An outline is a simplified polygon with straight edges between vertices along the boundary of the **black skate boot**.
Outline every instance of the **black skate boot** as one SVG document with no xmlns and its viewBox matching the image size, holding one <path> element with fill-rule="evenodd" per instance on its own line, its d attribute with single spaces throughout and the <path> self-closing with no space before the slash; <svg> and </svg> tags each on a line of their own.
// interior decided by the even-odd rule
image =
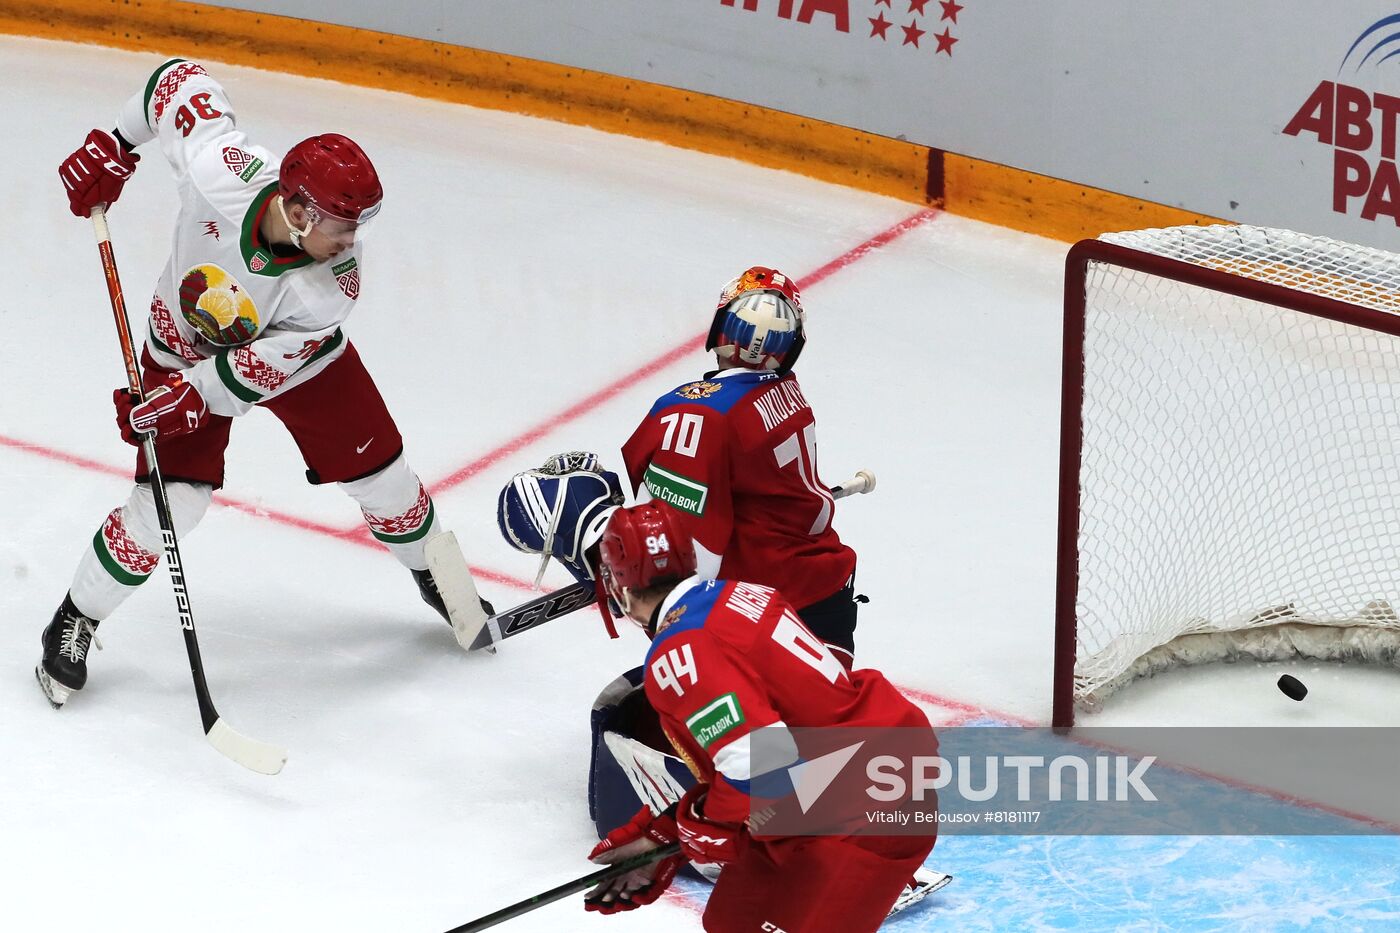
<svg viewBox="0 0 1400 933">
<path fill-rule="evenodd" d="M 101 645 L 95 638 L 95 630 L 100 622 L 87 617 L 77 609 L 68 594 L 42 634 L 43 657 L 36 669 L 36 677 L 48 700 L 55 709 L 60 709 L 72 693 L 84 688 L 87 678 L 87 664 L 86 657 L 90 644 L 95 643 L 100 651 Z"/>
<path fill-rule="evenodd" d="M 440 591 L 429 569 L 410 570 L 418 586 L 422 600 L 431 607 L 451 626 L 451 619 Z M 484 598 L 478 597 L 483 611 L 489 617 L 495 615 L 495 611 L 491 603 Z M 487 649 L 490 653 L 495 654 L 495 646 L 491 646 Z"/>
<path fill-rule="evenodd" d="M 417 584 L 423 601 L 437 612 L 450 625 L 450 618 L 443 599 L 430 570 L 425 569 L 421 570 L 410 570 Z"/>
<path fill-rule="evenodd" d="M 411 571 L 424 602 L 434 609 L 451 626 L 451 620 L 440 592 L 430 570 L 425 569 Z M 478 597 L 482 608 L 488 617 L 494 615 L 495 611 L 491 603 L 484 598 Z"/>
</svg>

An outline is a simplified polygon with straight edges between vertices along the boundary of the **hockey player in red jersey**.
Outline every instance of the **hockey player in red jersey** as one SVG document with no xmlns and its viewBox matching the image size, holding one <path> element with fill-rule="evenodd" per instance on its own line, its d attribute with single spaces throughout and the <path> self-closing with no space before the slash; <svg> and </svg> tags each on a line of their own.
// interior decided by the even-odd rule
<svg viewBox="0 0 1400 933">
<path fill-rule="evenodd" d="M 804 312 L 795 282 L 772 268 L 754 266 L 724 286 L 712 321 L 706 348 L 714 351 L 719 369 L 662 395 L 622 449 L 626 470 L 639 500 L 654 498 L 674 506 L 695 542 L 700 575 L 749 580 L 780 589 L 797 607 L 800 617 L 848 666 L 852 665 L 857 606 L 853 588 L 856 556 L 831 527 L 835 501 L 817 471 L 815 419 L 792 369 L 805 343 Z M 553 458 L 543 469 L 519 473 L 502 492 L 497 515 L 503 535 L 516 549 L 555 556 L 580 580 L 594 578 L 597 539 L 608 509 L 622 500 L 616 475 L 600 470 L 596 456 L 574 453 Z"/>
<path fill-rule="evenodd" d="M 705 347 L 715 352 L 719 369 L 662 395 L 623 447 L 623 460 L 634 489 L 674 506 L 695 542 L 700 573 L 708 577 L 755 581 L 778 589 L 795 605 L 804 622 L 849 666 L 852 661 L 856 615 L 853 588 L 856 556 L 831 527 L 835 501 L 818 473 L 815 417 L 792 370 L 805 343 L 805 316 L 796 284 L 776 269 L 753 266 L 723 288 Z"/>
<path fill-rule="evenodd" d="M 587 895 L 586 908 L 610 913 L 651 903 L 664 891 L 684 858 L 725 865 L 703 915 L 707 931 L 783 930 L 787 933 L 858 933 L 877 929 L 910 878 L 933 848 L 934 836 L 830 836 L 766 837 L 745 826 L 750 817 L 749 783 L 763 777 L 753 773 L 750 737 L 759 728 L 828 726 L 915 727 L 931 731 L 926 717 L 875 670 L 850 671 L 801 623 L 794 608 L 774 589 L 738 581 L 704 580 L 695 574 L 696 552 L 675 510 L 655 502 L 614 511 L 601 539 L 602 576 L 612 598 L 653 640 L 645 662 L 644 689 L 676 751 L 697 771 L 700 782 L 661 816 L 646 807 L 596 846 L 589 857 L 606 864 L 679 841 L 681 853 L 604 883 Z M 726 716 L 707 715 L 722 706 Z"/>
<path fill-rule="evenodd" d="M 370 531 L 413 573 L 424 600 L 448 617 L 424 556 L 424 541 L 441 530 L 430 497 L 404 457 L 401 436 L 373 381 L 341 327 L 355 306 L 361 287 L 360 232 L 379 210 L 384 194 L 375 167 L 359 145 L 337 133 L 309 137 L 281 158 L 250 141 L 238 126 L 224 88 L 196 62 L 175 59 L 162 64 L 120 110 L 112 134 L 95 129 L 58 169 L 74 215 L 86 218 L 96 207 L 114 204 L 140 159 L 134 149 L 154 140 L 174 171 L 181 203 L 170 257 L 155 288 L 142 357 L 146 401 L 134 400 L 124 388 L 113 393 L 119 430 L 128 444 L 154 432 L 176 532 L 182 536 L 199 522 L 224 478 L 224 455 L 233 419 L 260 405 L 273 413 L 296 439 L 312 483 L 336 483 L 358 502 Z M 160 559 L 161 536 L 143 453 L 138 452 L 135 485 L 126 503 L 110 512 L 82 555 L 69 592 L 42 635 L 43 655 L 35 674 L 55 708 L 84 686 L 94 629 L 148 578 Z"/>
</svg>

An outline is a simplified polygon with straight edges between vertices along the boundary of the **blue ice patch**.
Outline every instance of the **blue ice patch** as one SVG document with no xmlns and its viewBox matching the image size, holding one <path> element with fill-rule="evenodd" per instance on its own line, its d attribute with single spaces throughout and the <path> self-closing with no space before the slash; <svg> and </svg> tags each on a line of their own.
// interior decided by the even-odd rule
<svg viewBox="0 0 1400 933">
<path fill-rule="evenodd" d="M 942 835 L 925 864 L 928 869 L 953 874 L 954 882 L 881 925 L 881 933 L 932 933 L 936 931 L 1241 931 L 1248 932 L 1400 929 L 1400 836 L 1002 836 Z M 1291 806 L 1272 797 L 1222 783 L 1220 792 L 1245 808 Z M 685 876 L 675 882 L 682 896 L 699 908 L 709 898 L 710 884 Z M 1316 819 L 1348 824 L 1345 818 L 1318 811 Z M 1358 831 L 1375 830 L 1357 823 Z"/>
</svg>

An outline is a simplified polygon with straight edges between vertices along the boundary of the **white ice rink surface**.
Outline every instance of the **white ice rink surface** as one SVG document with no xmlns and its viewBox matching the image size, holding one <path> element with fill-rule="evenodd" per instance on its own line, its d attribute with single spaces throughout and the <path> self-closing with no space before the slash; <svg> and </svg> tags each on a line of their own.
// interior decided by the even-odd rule
<svg viewBox="0 0 1400 933">
<path fill-rule="evenodd" d="M 102 517 L 127 496 L 132 451 L 116 435 L 108 397 L 124 379 L 90 225 L 71 217 L 55 169 L 92 126 L 106 127 L 162 57 L 34 40 L 0 39 L 5 247 L 0 253 L 0 478 L 0 930 L 439 931 L 590 870 L 583 857 L 595 839 L 585 806 L 589 707 L 601 687 L 644 655 L 640 633 L 609 642 L 595 613 L 582 613 L 509 642 L 496 657 L 465 657 L 394 559 L 354 537 L 359 510 L 335 488 L 308 487 L 296 449 L 274 418 L 258 410 L 236 425 L 222 497 L 182 547 L 209 682 L 220 711 L 237 729 L 291 748 L 287 769 L 274 779 L 243 772 L 204 744 L 168 582 L 160 571 L 101 628 L 88 689 L 54 713 L 32 679 L 41 633 Z M 367 246 L 359 308 L 346 327 L 400 423 L 410 456 L 498 608 L 525 600 L 535 562 L 508 549 L 494 530 L 494 497 L 509 475 L 565 448 L 595 448 L 617 469 L 617 449 L 656 396 L 707 367 L 699 350 L 630 383 L 628 374 L 694 340 L 724 280 L 757 262 L 805 279 L 810 335 L 800 374 L 819 421 L 822 473 L 832 483 L 865 466 L 879 473 L 879 492 L 840 503 L 835 527 L 860 553 L 860 659 L 921 697 L 937 723 L 963 720 L 974 707 L 1004 721 L 1049 722 L 1063 244 L 940 214 L 833 270 L 829 263 L 920 212 L 904 203 L 676 148 L 518 116 L 219 65 L 244 129 L 275 152 L 314 132 L 346 132 L 375 157 L 388 198 Z M 1241 667 L 1181 673 L 1127 690 L 1095 724 L 1400 724 L 1400 683 L 1393 672 L 1301 666 L 1314 695 L 1295 705 L 1274 690 L 1275 669 Z M 961 879 L 907 929 L 1063 928 L 1051 908 L 1077 904 L 1061 873 L 1028 880 L 1021 896 L 985 874 L 990 847 L 966 838 L 940 843 L 933 862 Z M 132 319 L 142 321 L 176 213 L 170 171 L 153 145 L 109 218 Z M 699 930 L 694 898 L 682 894 L 627 916 L 586 916 L 574 898 L 510 923 L 514 931 Z M 1083 907 L 1084 928 L 1160 928 L 1140 890 L 1114 914 Z M 1369 918 L 1399 923 L 1394 846 L 1363 902 Z M 1229 885 L 1196 868 L 1171 889 L 1174 903 Z M 1216 918 L 1240 928 L 1285 928 L 1268 909 Z M 1055 843 L 1029 841 L 1022 865 L 1051 863 Z M 623 387 L 567 420 L 557 416 L 620 380 Z M 1020 896 L 1025 918 L 994 911 L 985 906 Z"/>
</svg>

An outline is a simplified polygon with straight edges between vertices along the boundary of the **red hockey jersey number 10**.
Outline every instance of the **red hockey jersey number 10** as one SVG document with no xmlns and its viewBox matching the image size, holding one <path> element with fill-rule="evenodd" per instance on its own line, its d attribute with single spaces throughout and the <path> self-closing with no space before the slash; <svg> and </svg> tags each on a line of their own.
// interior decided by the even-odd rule
<svg viewBox="0 0 1400 933">
<path fill-rule="evenodd" d="M 825 532 L 830 523 L 834 504 L 834 496 L 817 480 L 815 423 L 809 423 L 800 432 L 791 435 L 775 447 L 774 452 L 780 468 L 795 463 L 798 474 L 803 484 L 821 500 L 820 508 L 808 534 L 819 535 Z"/>
</svg>

